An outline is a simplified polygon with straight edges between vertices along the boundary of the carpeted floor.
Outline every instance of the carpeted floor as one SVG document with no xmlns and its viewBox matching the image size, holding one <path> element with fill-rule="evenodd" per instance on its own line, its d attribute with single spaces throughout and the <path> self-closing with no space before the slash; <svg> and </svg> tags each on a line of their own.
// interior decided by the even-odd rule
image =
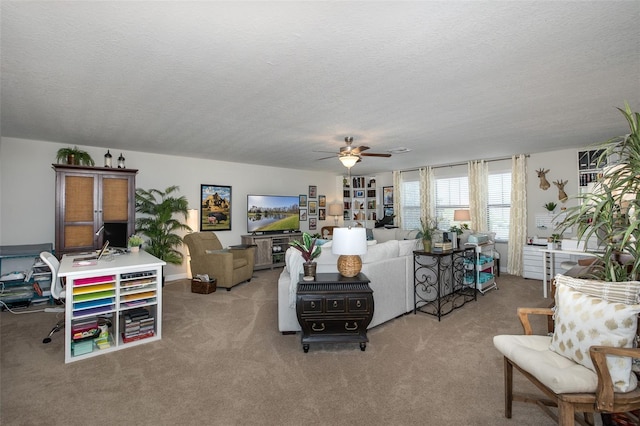
<svg viewBox="0 0 640 426">
<path fill-rule="evenodd" d="M 49 345 L 40 343 L 56 320 L 56 314 L 44 313 L 13 315 L 7 311 L 0 313 L 1 359 L 0 424 L 5 425 L 61 424 L 70 425 L 103 425 L 122 424 L 151 425 L 418 425 L 552 425 L 552 421 L 531 404 L 514 403 L 513 420 L 504 419 L 502 359 L 492 344 L 494 334 L 521 333 L 515 312 L 517 306 L 546 306 L 550 300 L 542 298 L 541 282 L 503 275 L 498 279 L 499 288 L 441 319 L 421 314 L 409 314 L 369 330 L 369 346 L 363 353 L 357 345 L 312 345 L 308 354 L 303 353 L 298 335 L 281 335 L 277 328 L 277 271 L 257 271 L 252 282 L 206 295 L 191 293 L 188 279 L 169 283 L 164 288 L 163 340 L 64 365 L 63 334 L 57 334 Z M 523 378 L 515 376 L 515 388 L 534 390 Z"/>
</svg>

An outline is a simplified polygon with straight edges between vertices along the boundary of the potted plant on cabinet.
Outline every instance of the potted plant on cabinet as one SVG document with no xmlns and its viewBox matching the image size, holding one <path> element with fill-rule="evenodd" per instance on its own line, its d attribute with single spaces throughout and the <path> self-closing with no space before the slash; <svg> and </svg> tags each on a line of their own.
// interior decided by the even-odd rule
<svg viewBox="0 0 640 426">
<path fill-rule="evenodd" d="M 59 163 L 64 162 L 71 165 L 77 165 L 94 166 L 95 163 L 91 156 L 85 151 L 79 149 L 76 145 L 74 148 L 60 148 L 57 152 L 56 157 L 56 161 Z"/>
<path fill-rule="evenodd" d="M 130 251 L 133 252 L 138 252 L 140 248 L 143 243 L 143 239 L 139 236 L 136 234 L 134 234 L 129 237 L 128 242 L 128 246 Z"/>
<path fill-rule="evenodd" d="M 437 223 L 433 219 L 427 218 L 422 218 L 420 221 L 420 226 L 416 235 L 416 238 L 422 240 L 423 246 L 425 252 L 431 252 L 432 239 L 433 233 L 437 228 Z"/>
<path fill-rule="evenodd" d="M 609 282 L 636 281 L 640 278 L 640 254 L 638 250 L 638 241 L 640 241 L 640 129 L 640 113 L 631 111 L 629 105 L 625 103 L 625 109 L 620 109 L 630 127 L 630 133 L 622 137 L 617 137 L 598 146 L 603 152 L 599 161 L 613 160 L 617 163 L 606 168 L 601 179 L 597 182 L 592 192 L 576 196 L 579 204 L 565 209 L 566 217 L 559 227 L 561 232 L 576 225 L 578 241 L 586 241 L 593 238 L 598 240 L 601 251 L 595 254 L 600 261 L 594 263 L 590 273 L 591 277 Z"/>
<path fill-rule="evenodd" d="M 145 251 L 168 263 L 179 265 L 183 262 L 183 254 L 175 248 L 183 245 L 183 239 L 176 231 L 191 231 L 190 227 L 176 218 L 175 216 L 182 216 L 186 222 L 188 211 L 188 202 L 185 196 L 176 197 L 171 195 L 179 190 L 179 186 L 171 186 L 162 191 L 155 189 L 147 190 L 136 188 L 136 212 L 144 215 L 136 218 L 136 232 L 146 236 L 148 240 Z"/>
<path fill-rule="evenodd" d="M 303 265 L 304 271 L 304 277 L 315 277 L 317 264 L 313 260 L 319 256 L 321 252 L 321 247 L 316 244 L 316 239 L 309 234 L 304 232 L 302 236 L 302 241 L 294 240 L 288 244 L 299 251 L 305 261 Z"/>
</svg>

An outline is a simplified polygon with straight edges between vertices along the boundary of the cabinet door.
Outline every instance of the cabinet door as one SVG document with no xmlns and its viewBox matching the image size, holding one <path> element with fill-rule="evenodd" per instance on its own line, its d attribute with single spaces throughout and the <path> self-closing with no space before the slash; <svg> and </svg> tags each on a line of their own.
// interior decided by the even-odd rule
<svg viewBox="0 0 640 426">
<path fill-rule="evenodd" d="M 129 220 L 131 204 L 133 200 L 129 199 L 130 189 L 130 184 L 131 180 L 127 177 L 120 177 L 102 176 L 101 194 L 102 216 L 103 222 L 125 222 Z"/>
<path fill-rule="evenodd" d="M 64 175 L 61 179 L 61 187 L 63 202 L 62 209 L 59 226 L 59 239 L 56 250 L 64 252 L 69 250 L 94 248 L 95 234 L 95 225 L 97 209 L 96 191 L 97 181 L 96 176 L 86 175 Z"/>
<path fill-rule="evenodd" d="M 271 265 L 272 261 L 272 244 L 271 238 L 258 238 L 253 240 L 257 247 L 255 263 L 256 266 Z"/>
</svg>

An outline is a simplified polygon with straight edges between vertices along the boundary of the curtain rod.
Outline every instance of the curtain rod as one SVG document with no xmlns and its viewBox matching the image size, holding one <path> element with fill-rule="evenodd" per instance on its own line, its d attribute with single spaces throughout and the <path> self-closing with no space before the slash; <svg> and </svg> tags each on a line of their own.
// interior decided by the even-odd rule
<svg viewBox="0 0 640 426">
<path fill-rule="evenodd" d="M 436 169 L 450 167 L 458 166 L 467 165 L 469 161 L 482 161 L 489 162 L 509 160 L 513 157 L 499 157 L 501 158 L 496 158 L 485 160 L 470 160 L 466 162 L 455 163 L 447 164 L 442 165 L 430 166 L 432 169 Z M 422 166 L 422 167 L 400 170 L 400 172 L 407 172 L 418 171 L 420 168 L 428 166 Z M 530 154 L 524 154 L 526 158 L 530 158 Z"/>
</svg>

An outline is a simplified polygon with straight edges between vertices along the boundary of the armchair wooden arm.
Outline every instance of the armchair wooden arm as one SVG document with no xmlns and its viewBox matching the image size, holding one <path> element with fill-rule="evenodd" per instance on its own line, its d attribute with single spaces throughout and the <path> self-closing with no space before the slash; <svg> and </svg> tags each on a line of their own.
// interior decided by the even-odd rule
<svg viewBox="0 0 640 426">
<path fill-rule="evenodd" d="M 635 358 L 640 358 L 640 348 L 618 348 L 603 346 L 591 346 L 589 352 L 598 377 L 598 384 L 596 392 L 596 405 L 598 410 L 606 412 L 613 412 L 615 406 L 616 412 L 621 411 L 629 411 L 637 408 L 640 403 L 640 394 L 636 393 L 635 398 L 625 399 L 624 403 L 616 401 L 613 383 L 607 366 L 606 355 L 611 355 Z"/>
<path fill-rule="evenodd" d="M 540 315 L 553 316 L 554 312 L 552 308 L 541 308 L 525 307 L 521 307 L 517 309 L 517 314 L 523 328 L 525 335 L 533 335 L 533 331 L 529 319 L 529 315 Z"/>
</svg>

